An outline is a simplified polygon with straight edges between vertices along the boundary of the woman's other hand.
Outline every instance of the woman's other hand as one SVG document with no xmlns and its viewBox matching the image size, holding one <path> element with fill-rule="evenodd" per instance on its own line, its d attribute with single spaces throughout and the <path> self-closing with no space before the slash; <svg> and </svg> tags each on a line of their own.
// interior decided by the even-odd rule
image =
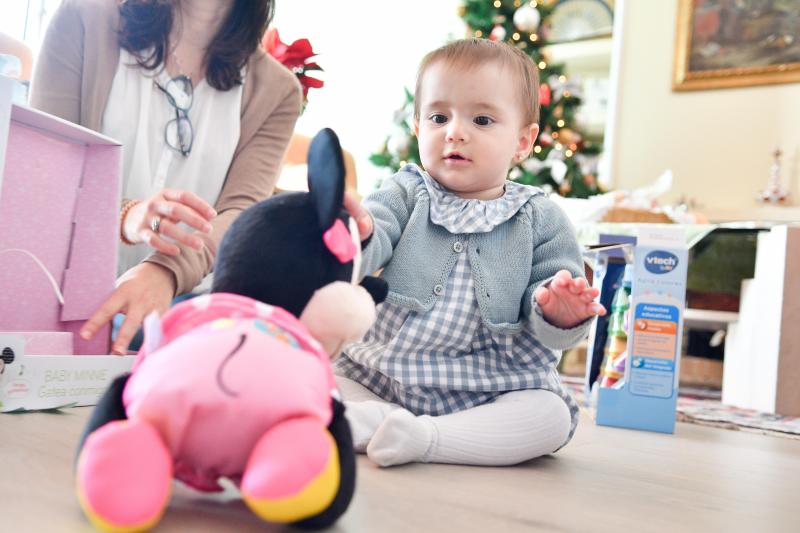
<svg viewBox="0 0 800 533">
<path fill-rule="evenodd" d="M 124 219 L 123 234 L 127 240 L 133 243 L 145 243 L 160 252 L 170 255 L 180 254 L 180 248 L 166 237 L 196 250 L 203 249 L 203 240 L 177 225 L 182 222 L 192 228 L 204 233 L 210 233 L 212 228 L 209 222 L 217 214 L 211 205 L 192 192 L 178 189 L 165 189 L 152 197 L 137 204 L 130 209 Z M 158 223 L 154 224 L 155 219 Z"/>
<path fill-rule="evenodd" d="M 145 317 L 154 310 L 162 314 L 167 311 L 175 295 L 176 283 L 173 273 L 164 267 L 153 263 L 143 262 L 130 269 L 118 279 L 116 288 L 112 294 L 84 325 L 80 332 L 81 338 L 88 340 L 118 313 L 125 313 L 125 319 L 118 332 L 117 337 L 112 347 L 112 353 L 120 355 L 126 354 L 131 340 L 141 325 Z"/>
</svg>

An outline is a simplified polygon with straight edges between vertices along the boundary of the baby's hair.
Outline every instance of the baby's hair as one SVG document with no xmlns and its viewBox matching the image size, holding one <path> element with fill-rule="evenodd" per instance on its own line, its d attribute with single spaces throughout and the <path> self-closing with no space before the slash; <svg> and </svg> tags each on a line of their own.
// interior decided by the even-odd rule
<svg viewBox="0 0 800 533">
<path fill-rule="evenodd" d="M 494 61 L 498 61 L 512 70 L 515 80 L 519 87 L 518 91 L 525 125 L 537 123 L 539 118 L 539 84 L 538 67 L 530 57 L 519 49 L 506 43 L 474 38 L 468 38 L 452 42 L 428 53 L 422 60 L 418 69 L 415 92 L 414 111 L 414 118 L 418 121 L 420 112 L 419 103 L 422 81 L 425 72 L 432 64 L 441 61 L 450 66 L 457 66 L 467 68 Z M 487 83 L 497 83 L 497 80 L 486 80 Z"/>
</svg>

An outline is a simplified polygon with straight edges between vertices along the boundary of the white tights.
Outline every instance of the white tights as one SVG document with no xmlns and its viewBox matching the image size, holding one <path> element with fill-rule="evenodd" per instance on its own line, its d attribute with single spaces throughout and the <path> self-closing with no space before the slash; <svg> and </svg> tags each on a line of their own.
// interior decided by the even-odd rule
<svg viewBox="0 0 800 533">
<path fill-rule="evenodd" d="M 565 401 L 554 393 L 546 390 L 520 390 L 501 395 L 493 402 L 443 416 L 414 415 L 400 406 L 386 402 L 360 384 L 345 377 L 337 376 L 337 381 L 346 406 L 346 416 L 351 425 L 356 451 L 367 454 L 370 459 L 382 466 L 397 465 L 415 461 L 428 462 L 495 466 L 516 464 L 555 451 L 565 443 L 571 427 L 571 417 Z"/>
</svg>

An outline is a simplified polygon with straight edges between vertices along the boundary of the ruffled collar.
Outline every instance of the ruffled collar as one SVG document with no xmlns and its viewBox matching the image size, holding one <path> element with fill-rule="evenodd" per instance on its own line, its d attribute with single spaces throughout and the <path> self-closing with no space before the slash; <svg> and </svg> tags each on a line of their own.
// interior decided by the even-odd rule
<svg viewBox="0 0 800 533">
<path fill-rule="evenodd" d="M 434 179 L 425 171 L 415 165 L 413 171 L 421 176 L 430 198 L 430 217 L 432 222 L 443 227 L 452 233 L 482 233 L 489 232 L 501 224 L 512 218 L 527 201 L 533 196 L 544 193 L 541 189 L 511 181 L 506 181 L 504 195 L 498 198 L 490 200 L 466 199 L 458 196 L 447 190 Z"/>
</svg>

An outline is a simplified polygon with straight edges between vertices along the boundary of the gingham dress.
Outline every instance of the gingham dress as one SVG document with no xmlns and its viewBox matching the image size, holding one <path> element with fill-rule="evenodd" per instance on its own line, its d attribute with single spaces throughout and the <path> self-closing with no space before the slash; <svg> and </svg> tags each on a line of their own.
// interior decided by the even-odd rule
<svg viewBox="0 0 800 533">
<path fill-rule="evenodd" d="M 556 369 L 561 354 L 540 344 L 527 327 L 515 334 L 492 332 L 483 324 L 477 302 L 465 240 L 463 248 L 450 274 L 443 294 L 430 311 L 419 313 L 386 301 L 379 306 L 377 321 L 362 341 L 349 345 L 334 365 L 336 373 L 357 381 L 385 400 L 401 405 L 415 414 L 442 415 L 463 410 L 489 402 L 506 392 L 525 389 L 544 389 L 553 391 L 564 399 L 572 415 L 570 438 L 577 424 L 578 406 L 561 384 Z M 430 199 L 430 220 L 456 234 L 487 232 L 514 216 L 538 189 L 508 181 L 504 195 L 498 199 L 486 201 L 463 199 L 447 191 L 421 170 Z"/>
</svg>

